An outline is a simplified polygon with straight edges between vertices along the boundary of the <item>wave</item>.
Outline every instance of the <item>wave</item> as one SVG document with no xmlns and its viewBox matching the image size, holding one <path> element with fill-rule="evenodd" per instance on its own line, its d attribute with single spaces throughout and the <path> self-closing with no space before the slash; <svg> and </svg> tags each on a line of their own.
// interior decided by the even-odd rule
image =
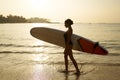
<svg viewBox="0 0 120 80">
<path fill-rule="evenodd" d="M 94 63 L 96 62 L 92 63 L 87 62 L 85 63 L 77 63 L 80 65 L 93 65 L 106 66 L 120 66 L 120 63 Z"/>
<path fill-rule="evenodd" d="M 8 53 L 9 54 L 13 53 L 26 54 L 38 54 L 43 52 L 35 52 L 23 51 L 0 51 L 1 55 L 3 52 L 3 54 Z"/>
<path fill-rule="evenodd" d="M 42 51 L 0 51 L 0 54 L 10 54 L 14 53 L 17 54 L 15 53 L 20 54 L 63 54 L 63 52 L 49 52 L 49 53 Z"/>
<path fill-rule="evenodd" d="M 39 47 L 43 47 L 48 48 L 46 47 L 55 48 L 59 48 L 57 47 L 61 48 L 59 46 L 55 46 L 45 45 L 25 45 L 13 44 L 0 44 L 0 47 L 26 47 L 30 48 Z"/>
<path fill-rule="evenodd" d="M 15 54 L 13 53 L 18 54 L 52 54 L 50 55 L 55 54 L 63 54 L 63 51 L 54 52 L 50 52 L 38 51 L 0 51 L 0 54 Z M 108 57 L 113 56 L 120 56 L 120 54 L 118 53 L 109 53 L 109 55 L 107 55 Z M 73 52 L 74 54 L 85 55 L 92 55 L 90 54 L 86 54 L 79 52 Z"/>
</svg>

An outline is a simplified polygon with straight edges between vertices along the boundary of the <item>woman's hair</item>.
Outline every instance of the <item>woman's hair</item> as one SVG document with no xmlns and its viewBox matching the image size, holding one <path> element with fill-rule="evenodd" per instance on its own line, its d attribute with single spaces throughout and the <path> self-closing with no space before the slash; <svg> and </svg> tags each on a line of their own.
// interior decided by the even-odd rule
<svg viewBox="0 0 120 80">
<path fill-rule="evenodd" d="M 72 25 L 73 23 L 74 22 L 70 19 L 65 20 L 65 23 L 68 24 Z"/>
</svg>

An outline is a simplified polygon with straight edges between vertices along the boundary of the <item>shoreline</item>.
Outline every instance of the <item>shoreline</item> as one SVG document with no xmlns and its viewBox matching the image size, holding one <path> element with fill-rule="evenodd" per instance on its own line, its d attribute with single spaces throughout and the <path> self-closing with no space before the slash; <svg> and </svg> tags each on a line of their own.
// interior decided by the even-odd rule
<svg viewBox="0 0 120 80">
<path fill-rule="evenodd" d="M 69 72 L 67 75 L 64 71 L 64 64 L 43 64 L 27 63 L 17 63 L 15 64 L 3 63 L 3 66 L 1 63 L 0 68 L 0 79 L 3 80 L 9 80 L 7 79 L 12 80 L 57 80 L 55 79 L 60 80 L 119 80 L 120 78 L 119 73 L 120 75 L 120 67 L 118 66 L 99 65 L 87 64 L 83 65 L 85 64 L 80 65 L 79 63 L 79 67 L 80 69 L 81 75 L 76 75 L 75 72 L 76 72 L 74 66 L 71 64 L 69 64 Z"/>
</svg>

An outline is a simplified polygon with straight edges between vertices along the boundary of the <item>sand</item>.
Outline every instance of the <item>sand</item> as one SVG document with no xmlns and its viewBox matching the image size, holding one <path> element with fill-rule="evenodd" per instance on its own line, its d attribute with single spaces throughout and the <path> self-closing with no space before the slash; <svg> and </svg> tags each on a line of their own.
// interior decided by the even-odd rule
<svg viewBox="0 0 120 80">
<path fill-rule="evenodd" d="M 3 63 L 3 66 L 1 63 L 0 68 L 0 80 L 120 80 L 120 67 L 115 65 L 110 66 L 106 65 L 97 65 L 89 64 L 85 64 L 83 65 L 82 63 L 82 68 L 80 64 L 79 63 L 79 68 L 81 68 L 81 75 L 77 75 L 76 76 L 75 71 L 72 64 L 69 65 L 70 69 L 69 67 L 69 72 L 68 74 L 64 73 L 64 65 L 62 64 L 42 64 L 26 63 L 22 64 L 18 63 L 13 65 L 11 64 Z"/>
<path fill-rule="evenodd" d="M 50 61 L 54 63 L 46 63 L 42 57 L 39 59 L 36 58 L 34 57 L 40 57 L 38 55 L 30 54 L 0 54 L 0 80 L 120 80 L 120 64 L 109 64 L 91 63 L 82 63 L 82 62 L 78 64 L 79 68 L 81 72 L 81 75 L 77 75 L 75 74 L 76 72 L 74 67 L 72 63 L 70 61 L 69 68 L 69 72 L 67 75 L 64 71 L 64 61 L 61 62 L 63 63 L 57 63 L 52 61 Z M 52 57 L 48 58 L 45 58 L 45 55 L 44 58 L 49 60 L 53 60 L 53 58 Z M 36 60 L 33 60 L 34 58 Z M 61 57 L 63 57 L 62 55 Z"/>
</svg>

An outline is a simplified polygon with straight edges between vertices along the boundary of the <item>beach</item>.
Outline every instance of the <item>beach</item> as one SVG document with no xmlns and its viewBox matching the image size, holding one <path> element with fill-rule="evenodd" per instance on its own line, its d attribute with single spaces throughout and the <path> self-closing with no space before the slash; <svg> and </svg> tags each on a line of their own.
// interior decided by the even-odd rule
<svg viewBox="0 0 120 80">
<path fill-rule="evenodd" d="M 61 30 L 66 31 L 66 29 L 63 24 L 58 24 L 38 23 L 29 23 L 19 24 L 15 23 L 17 24 L 0 24 L 0 80 L 119 80 L 120 78 L 120 36 L 119 38 L 120 30 L 120 24 L 79 24 L 77 23 L 73 25 L 74 34 L 76 34 L 97 42 L 106 49 L 108 50 L 109 54 L 105 56 L 103 55 L 97 55 L 86 53 L 79 51 L 74 51 L 73 49 L 73 55 L 78 64 L 81 73 L 80 75 L 76 75 L 76 71 L 73 64 L 72 63 L 70 59 L 69 62 L 69 72 L 67 75 L 64 70 L 65 70 L 64 63 L 65 65 L 63 51 L 64 53 L 64 48 L 39 40 L 36 39 L 30 35 L 30 32 L 31 28 L 36 27 L 47 27 Z"/>
<path fill-rule="evenodd" d="M 31 61 L 30 59 L 22 60 L 23 59 L 19 57 L 23 57 L 23 56 L 27 58 L 33 57 L 33 55 L 32 54 L 28 55 L 29 54 L 25 55 L 21 54 L 17 56 L 18 59 L 16 60 L 16 54 L 9 54 L 10 58 L 6 57 L 6 59 L 0 59 L 0 80 L 119 80 L 120 78 L 120 65 L 107 64 L 94 64 L 82 63 L 78 65 L 81 72 L 81 74 L 80 75 L 76 75 L 75 72 L 76 72 L 74 67 L 70 61 L 69 68 L 69 72 L 67 75 L 64 71 L 64 64 L 62 63 L 50 63 L 46 64 L 38 61 Z"/>
</svg>

